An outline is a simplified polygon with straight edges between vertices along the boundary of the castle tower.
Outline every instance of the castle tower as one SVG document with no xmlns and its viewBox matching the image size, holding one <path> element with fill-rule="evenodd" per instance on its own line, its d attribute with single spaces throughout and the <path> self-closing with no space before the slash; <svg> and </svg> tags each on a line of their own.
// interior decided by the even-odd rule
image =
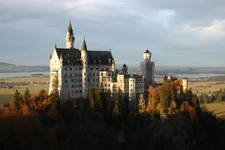
<svg viewBox="0 0 225 150">
<path fill-rule="evenodd" d="M 154 70 L 155 66 L 154 62 L 151 61 L 151 53 L 147 48 L 144 52 L 143 56 L 144 60 L 140 65 L 140 69 L 141 73 L 144 77 L 144 85 L 146 91 L 149 87 L 149 86 L 154 84 Z"/>
<path fill-rule="evenodd" d="M 87 47 L 86 43 L 85 38 L 84 38 L 81 50 L 81 58 L 83 67 L 82 68 L 82 88 L 83 98 L 86 98 L 87 96 L 88 88 L 87 84 L 88 86 L 87 80 L 88 82 L 88 60 L 87 51 Z"/>
<path fill-rule="evenodd" d="M 66 34 L 66 48 L 70 48 L 68 49 L 74 48 L 74 43 L 75 39 L 73 33 L 72 24 L 71 23 L 71 19 L 69 22 L 68 30 Z"/>
</svg>

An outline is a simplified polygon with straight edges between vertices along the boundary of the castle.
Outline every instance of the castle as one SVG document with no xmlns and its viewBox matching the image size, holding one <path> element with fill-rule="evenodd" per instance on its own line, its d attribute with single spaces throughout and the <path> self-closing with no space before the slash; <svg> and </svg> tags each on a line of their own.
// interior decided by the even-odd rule
<svg viewBox="0 0 225 150">
<path fill-rule="evenodd" d="M 89 90 L 94 89 L 100 89 L 111 94 L 120 92 L 128 96 L 130 101 L 136 99 L 138 95 L 143 94 L 148 86 L 153 83 L 154 71 L 154 64 L 151 60 L 151 54 L 147 49 L 144 53 L 144 61 L 141 65 L 141 71 L 142 75 L 128 73 L 128 67 L 124 64 L 121 70 L 117 70 L 116 67 L 115 61 L 112 55 L 111 50 L 105 51 L 98 51 L 90 50 L 87 46 L 85 39 L 83 41 L 82 46 L 80 50 L 74 46 L 75 37 L 74 37 L 72 25 L 70 20 L 66 37 L 66 48 L 58 48 L 56 45 L 50 57 L 50 80 L 49 95 L 56 89 L 58 90 L 60 97 L 64 100 L 74 99 L 79 98 L 86 98 Z"/>
</svg>

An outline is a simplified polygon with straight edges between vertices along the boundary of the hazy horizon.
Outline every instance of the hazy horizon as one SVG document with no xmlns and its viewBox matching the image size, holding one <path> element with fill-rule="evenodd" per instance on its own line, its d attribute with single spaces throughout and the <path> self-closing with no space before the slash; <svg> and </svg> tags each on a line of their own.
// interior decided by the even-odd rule
<svg viewBox="0 0 225 150">
<path fill-rule="evenodd" d="M 174 68 L 225 68 L 225 66 L 187 66 L 171 65 L 165 65 L 157 64 L 154 66 L 159 67 L 166 67 L 171 68 L 169 67 Z M 43 67 L 41 66 L 45 67 L 49 65 L 48 64 L 44 65 L 40 65 L 36 64 L 38 65 L 33 64 L 35 65 L 23 64 L 16 64 L 8 62 L 0 62 L 0 64 L 3 63 L 14 65 L 23 66 L 38 66 Z M 139 61 L 137 64 L 129 64 L 128 68 L 129 67 L 131 67 L 131 68 L 135 67 L 139 67 L 140 63 L 139 65 Z M 123 63 L 119 64 L 116 64 L 117 69 L 118 69 L 123 66 Z"/>
<path fill-rule="evenodd" d="M 144 0 L 140 1 L 136 0 L 116 0 L 112 1 L 98 0 L 31 0 L 20 0 L 20 2 L 14 0 L 0 1 L 0 37 L 1 53 L 0 62 L 4 62 L 21 65 L 35 65 L 44 66 L 48 65 L 49 57 L 56 43 L 58 47 L 65 47 L 65 37 L 69 19 L 71 18 L 75 36 L 75 47 L 80 48 L 84 35 L 86 38 L 88 49 L 105 50 L 111 49 L 117 64 L 121 64 L 125 63 L 130 66 L 134 66 L 134 63 L 138 65 L 142 60 L 143 51 L 147 48 L 151 50 L 152 54 L 152 59 L 156 62 L 157 66 L 194 67 L 223 67 L 225 63 L 225 41 L 225 1 L 219 0 L 196 1 L 194 0 L 187 1 L 173 0 L 169 1 L 163 0 Z"/>
</svg>

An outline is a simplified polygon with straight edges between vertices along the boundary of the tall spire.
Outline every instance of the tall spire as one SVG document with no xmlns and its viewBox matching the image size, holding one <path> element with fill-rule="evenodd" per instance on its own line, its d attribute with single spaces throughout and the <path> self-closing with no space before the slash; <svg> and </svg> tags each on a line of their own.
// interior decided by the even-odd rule
<svg viewBox="0 0 225 150">
<path fill-rule="evenodd" d="M 71 20 L 70 18 L 68 28 L 68 32 L 73 34 L 72 23 L 71 24 Z"/>
<path fill-rule="evenodd" d="M 84 38 L 82 46 L 82 50 L 86 50 L 87 52 L 87 47 L 85 39 L 85 35 Z"/>
<path fill-rule="evenodd" d="M 66 47 L 70 49 L 74 48 L 74 44 L 75 38 L 74 38 L 72 26 L 71 19 L 69 21 L 68 30 L 66 36 Z"/>
</svg>

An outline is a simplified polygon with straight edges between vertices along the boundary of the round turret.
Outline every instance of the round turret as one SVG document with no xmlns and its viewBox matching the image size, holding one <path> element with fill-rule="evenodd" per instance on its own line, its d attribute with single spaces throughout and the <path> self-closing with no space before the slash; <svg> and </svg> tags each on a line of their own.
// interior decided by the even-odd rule
<svg viewBox="0 0 225 150">
<path fill-rule="evenodd" d="M 151 52 L 147 49 L 146 49 L 143 55 L 145 61 L 150 61 L 151 59 Z"/>
</svg>

